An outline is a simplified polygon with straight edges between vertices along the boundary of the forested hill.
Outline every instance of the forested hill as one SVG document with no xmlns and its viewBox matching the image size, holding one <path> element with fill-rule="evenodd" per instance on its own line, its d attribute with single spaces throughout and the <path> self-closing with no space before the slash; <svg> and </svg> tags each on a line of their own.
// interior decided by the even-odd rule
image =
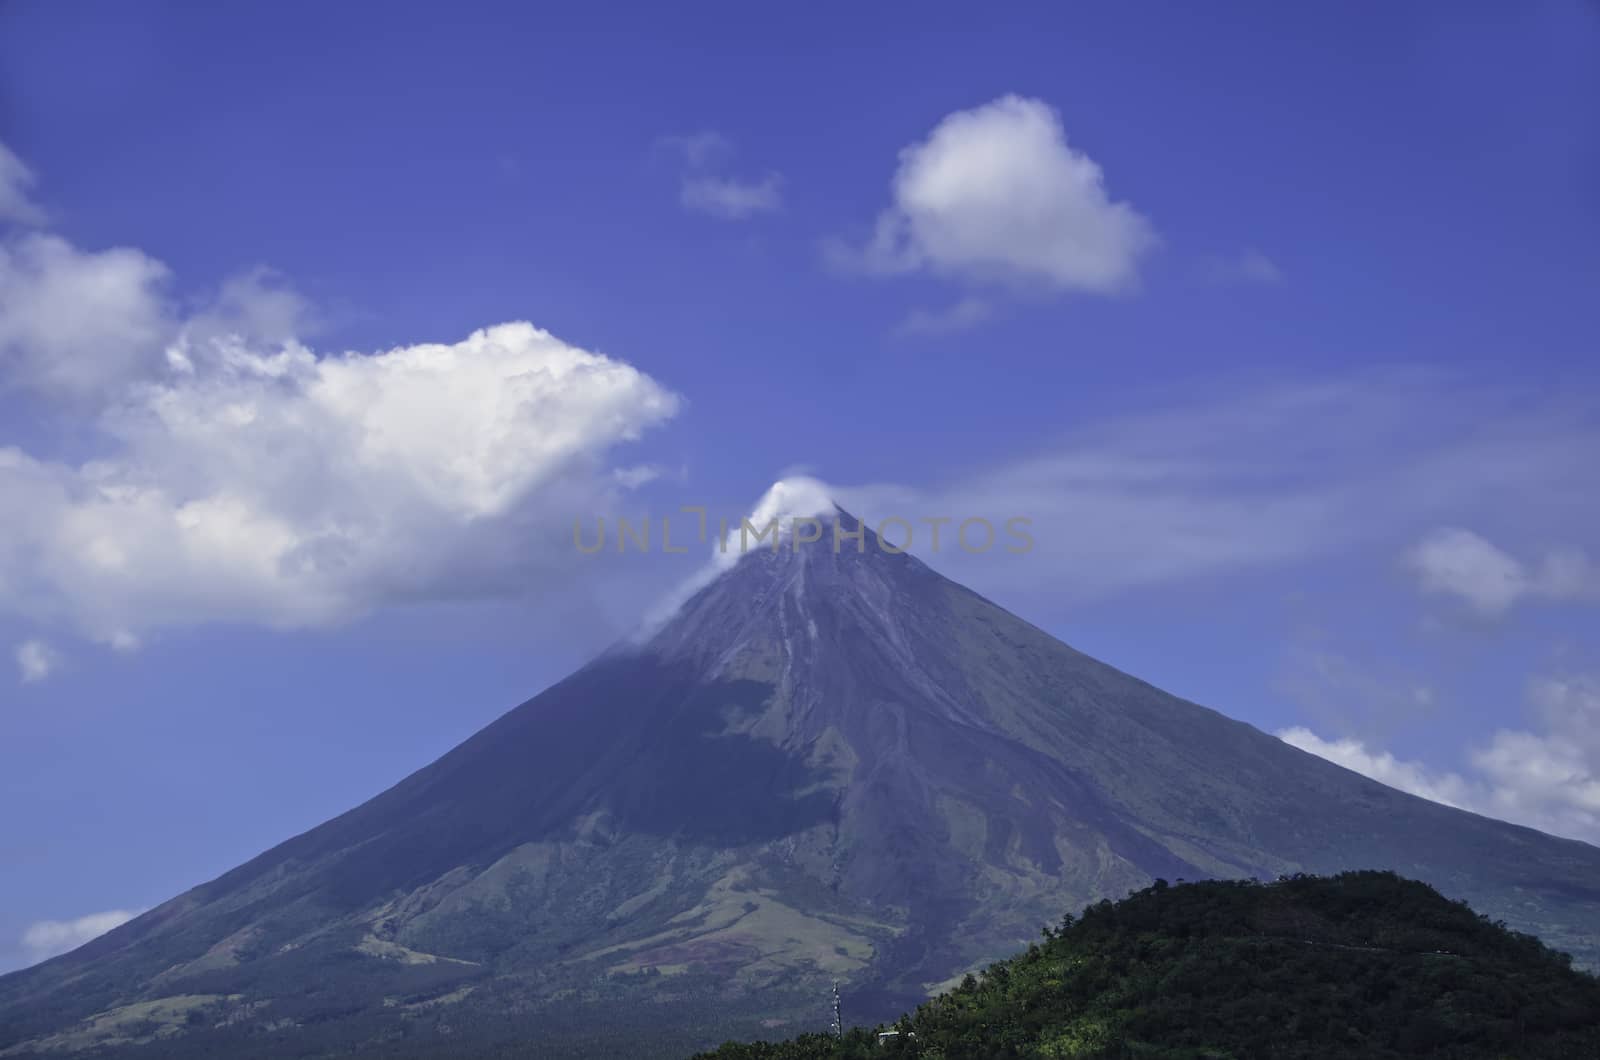
<svg viewBox="0 0 1600 1060">
<path fill-rule="evenodd" d="M 841 1040 L 817 1033 L 781 1043 L 728 1044 L 700 1059 L 734 1060 L 911 1056 L 949 1060 L 1010 1057 L 1271 1058 L 1355 1057 L 1600 1058 L 1600 980 L 1572 968 L 1568 957 L 1394 873 L 1363 871 L 1328 877 L 1294 876 L 1268 884 L 1220 881 L 1148 887 L 1119 902 L 1101 902 L 1050 930 L 1024 953 L 991 966 L 887 1028 L 899 1036 L 880 1041 L 877 1031 L 853 1030 Z"/>
</svg>

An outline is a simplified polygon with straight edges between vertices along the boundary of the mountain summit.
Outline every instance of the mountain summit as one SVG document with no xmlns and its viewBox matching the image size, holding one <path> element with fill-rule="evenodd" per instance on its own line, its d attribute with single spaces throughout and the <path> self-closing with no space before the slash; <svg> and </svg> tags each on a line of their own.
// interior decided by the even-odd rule
<svg viewBox="0 0 1600 1060">
<path fill-rule="evenodd" d="M 306 1055 L 382 1045 L 386 1055 L 481 1055 L 491 1042 L 540 1042 L 540 1055 L 624 1055 L 653 1042 L 663 1051 L 822 1023 L 828 982 L 841 980 L 857 1020 L 881 1018 L 1036 938 L 1040 927 L 1103 897 L 1119 897 L 1158 878 L 1257 877 L 1375 867 L 1422 880 L 1591 963 L 1600 953 L 1600 849 L 1441 806 L 1385 787 L 1090 659 L 882 541 L 847 513 L 810 495 L 774 501 L 775 515 L 821 515 L 825 533 L 793 532 L 732 557 L 662 625 L 604 654 L 381 795 L 62 957 L 0 979 L 0 1055 L 47 1055 L 105 1045 L 161 1057 Z"/>
</svg>

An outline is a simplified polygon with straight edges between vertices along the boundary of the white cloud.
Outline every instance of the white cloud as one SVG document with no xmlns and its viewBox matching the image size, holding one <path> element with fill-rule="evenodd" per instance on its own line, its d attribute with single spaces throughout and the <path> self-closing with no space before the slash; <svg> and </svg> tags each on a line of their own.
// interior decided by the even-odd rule
<svg viewBox="0 0 1600 1060">
<path fill-rule="evenodd" d="M 862 249 L 833 246 L 832 255 L 838 264 L 884 275 L 926 270 L 972 281 L 1041 285 L 1052 290 L 1110 294 L 1129 290 L 1137 284 L 1139 260 L 1157 241 L 1152 225 L 1129 204 L 1110 199 L 1099 164 L 1069 144 L 1058 114 L 1042 101 L 1009 95 L 981 106 L 947 115 L 924 141 L 903 148 L 892 184 L 892 205 L 879 216 L 871 241 Z"/>
<path fill-rule="evenodd" d="M 622 488 L 626 490 L 633 490 L 662 477 L 665 472 L 662 468 L 652 465 L 639 465 L 630 467 L 617 468 L 612 471 L 612 479 Z"/>
<path fill-rule="evenodd" d="M 41 682 L 51 675 L 60 663 L 60 655 L 47 643 L 38 639 L 29 639 L 19 644 L 14 654 L 19 669 L 21 681 L 25 684 Z"/>
<path fill-rule="evenodd" d="M 597 504 L 612 480 L 595 466 L 598 455 L 675 414 L 677 397 L 627 364 L 572 346 L 526 322 L 483 329 L 454 344 L 419 344 L 371 354 L 319 355 L 293 341 L 270 351 L 203 328 L 174 344 L 165 374 L 133 388 L 100 418 L 111 449 L 104 458 L 72 465 L 0 448 L 0 506 L 16 514 L 0 531 L 0 599 L 25 617 L 71 623 L 90 636 L 123 647 L 145 629 L 210 621 L 258 623 L 276 627 L 315 626 L 354 617 L 388 601 L 506 592 L 531 569 L 556 562 L 559 537 L 539 511 L 569 503 Z"/>
<path fill-rule="evenodd" d="M 175 328 L 161 291 L 168 275 L 164 265 L 129 247 L 87 253 L 50 234 L 30 234 L 0 246 L 0 381 L 78 398 L 96 396 L 122 386 L 156 366 Z"/>
<path fill-rule="evenodd" d="M 27 927 L 20 940 L 23 950 L 35 962 L 70 951 L 138 916 L 144 910 L 111 910 L 87 915 L 68 921 L 38 921 Z"/>
<path fill-rule="evenodd" d="M 724 171 L 734 152 L 733 144 L 721 134 L 709 130 L 689 135 L 664 137 L 659 144 L 678 156 L 681 162 L 680 203 L 685 209 L 730 221 L 744 220 L 781 209 L 783 179 L 781 174 L 772 171 L 758 178 L 730 175 Z"/>
<path fill-rule="evenodd" d="M 73 457 L 0 444 L 0 613 L 77 632 L 119 651 L 133 651 L 146 631 L 209 621 L 301 628 L 346 620 L 389 603 L 545 591 L 572 577 L 566 520 L 643 481 L 638 470 L 613 475 L 604 456 L 677 413 L 678 397 L 628 364 L 568 343 L 526 322 L 501 323 L 452 343 L 419 343 L 371 353 L 313 351 L 303 340 L 311 315 L 305 301 L 271 271 L 236 276 L 196 310 L 167 295 L 168 269 L 136 249 L 85 251 L 52 234 L 20 232 L 0 242 L 0 387 L 27 388 L 42 421 L 53 415 L 72 427 Z M 25 680 L 43 679 L 57 656 L 39 641 L 17 652 Z"/>
<path fill-rule="evenodd" d="M 680 201 L 686 208 L 726 220 L 742 220 L 758 214 L 776 211 L 781 207 L 781 177 L 775 173 L 770 173 L 758 180 L 709 176 L 686 177 L 681 186 Z"/>
<path fill-rule="evenodd" d="M 31 190 L 35 180 L 34 173 L 4 144 L 0 142 L 0 222 L 10 221 L 28 225 L 43 224 L 46 218 L 43 211 L 32 201 Z"/>
<path fill-rule="evenodd" d="M 1473 765 L 1484 774 L 1494 793 L 1493 803 L 1498 815 L 1531 823 L 1555 832 L 1600 842 L 1600 680 L 1590 676 L 1538 679 L 1529 691 L 1539 731 L 1498 731 L 1489 745 L 1473 754 Z"/>
<path fill-rule="evenodd" d="M 1295 746 L 1404 791 L 1450 805 L 1568 837 L 1600 844 L 1600 679 L 1584 676 L 1536 681 L 1530 691 L 1538 730 L 1501 730 L 1469 756 L 1473 775 L 1434 770 L 1419 762 L 1402 760 L 1352 739 L 1326 740 L 1300 726 L 1278 732 L 1279 737 Z"/>
<path fill-rule="evenodd" d="M 1566 600 L 1600 597 L 1600 574 L 1582 551 L 1570 548 L 1548 552 L 1539 566 L 1534 569 L 1474 532 L 1459 528 L 1443 528 L 1430 533 L 1407 554 L 1407 562 L 1424 592 L 1457 596 L 1482 616 L 1499 616 L 1523 598 Z"/>
<path fill-rule="evenodd" d="M 1414 548 L 1408 560 L 1425 591 L 1451 593 L 1464 599 L 1479 611 L 1491 614 L 1503 611 L 1527 590 L 1527 580 L 1520 563 L 1478 535 L 1462 529 L 1444 529 L 1435 532 Z"/>
</svg>

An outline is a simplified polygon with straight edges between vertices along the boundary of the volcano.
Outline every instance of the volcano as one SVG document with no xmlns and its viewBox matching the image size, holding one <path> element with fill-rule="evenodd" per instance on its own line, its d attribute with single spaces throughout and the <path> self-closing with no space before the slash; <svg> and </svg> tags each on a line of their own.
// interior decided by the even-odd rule
<svg viewBox="0 0 1600 1060">
<path fill-rule="evenodd" d="M 1407 796 L 1097 662 L 880 540 L 845 512 L 830 508 L 818 541 L 795 533 L 730 560 L 657 628 L 604 654 L 377 797 L 65 955 L 0 979 L 0 1056 L 59 1055 L 98 1049 L 147 1056 L 487 1055 L 590 1056 L 676 1055 L 732 1037 L 780 1036 L 826 1026 L 830 984 L 840 982 L 848 1021 L 888 1017 L 974 969 L 1025 946 L 1065 913 L 1153 881 L 1385 868 L 1425 882 L 1592 965 L 1600 958 L 1600 849 Z"/>
</svg>

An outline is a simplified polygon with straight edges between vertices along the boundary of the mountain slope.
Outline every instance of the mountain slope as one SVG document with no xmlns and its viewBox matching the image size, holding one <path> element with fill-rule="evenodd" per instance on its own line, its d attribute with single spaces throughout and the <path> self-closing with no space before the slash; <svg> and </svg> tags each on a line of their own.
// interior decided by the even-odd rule
<svg viewBox="0 0 1600 1060">
<path fill-rule="evenodd" d="M 642 642 L 616 647 L 376 798 L 56 960 L 0 979 L 0 1051 L 81 1048 L 103 1042 L 173 1052 L 226 1035 L 231 1056 L 389 1041 L 394 1049 L 535 1033 L 575 1055 L 611 1027 L 637 1045 L 629 1020 L 646 1022 L 663 1050 L 722 1039 L 763 1021 L 809 1019 L 833 977 L 882 1017 L 1025 943 L 1061 911 L 1165 879 L 1387 868 L 1425 881 L 1590 962 L 1600 955 L 1600 850 L 1426 802 L 1382 786 L 1094 661 L 905 555 L 887 552 L 868 530 L 860 543 L 783 544 L 740 557 Z"/>
<path fill-rule="evenodd" d="M 793 1060 L 885 1056 L 986 1060 L 1038 1057 L 1294 1058 L 1330 1057 L 1563 1058 L 1600 1055 L 1600 983 L 1530 937 L 1506 931 L 1428 887 L 1387 873 L 1355 872 L 1330 878 L 1296 877 L 1269 884 L 1214 882 L 1169 887 L 1164 880 L 1121 901 L 1092 906 L 1010 960 L 999 962 L 898 1021 L 880 1044 L 878 1033 L 857 1029 L 839 1037 L 814 1033 L 783 1043 L 727 1044 L 702 1060 Z"/>
</svg>

